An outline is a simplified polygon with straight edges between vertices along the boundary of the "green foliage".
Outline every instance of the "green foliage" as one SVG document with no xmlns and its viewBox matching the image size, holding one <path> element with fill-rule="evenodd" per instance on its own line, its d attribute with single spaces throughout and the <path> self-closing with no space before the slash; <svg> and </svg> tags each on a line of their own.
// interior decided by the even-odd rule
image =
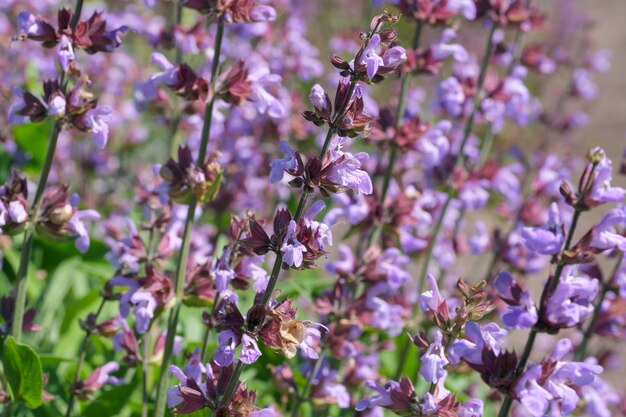
<svg viewBox="0 0 626 417">
<path fill-rule="evenodd" d="M 40 406 L 42 402 L 43 380 L 43 373 L 40 359 L 36 352 L 28 345 L 16 343 L 13 337 L 9 336 L 6 340 L 3 346 L 2 357 L 2 362 L 5 374 L 10 386 L 12 399 L 14 401 L 22 400 L 28 408 L 36 408 Z"/>
<path fill-rule="evenodd" d="M 43 166 L 46 154 L 48 143 L 48 136 L 52 126 L 52 121 L 47 122 L 18 125 L 13 128 L 13 136 L 16 143 L 20 150 L 26 154 L 29 158 L 28 162 L 20 169 L 25 172 L 31 174 L 38 174 L 41 170 Z"/>
</svg>

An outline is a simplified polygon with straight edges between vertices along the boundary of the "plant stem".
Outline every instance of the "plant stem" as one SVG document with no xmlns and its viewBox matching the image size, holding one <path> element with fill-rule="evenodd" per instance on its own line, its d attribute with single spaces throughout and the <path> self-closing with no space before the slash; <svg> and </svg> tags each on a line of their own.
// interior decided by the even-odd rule
<svg viewBox="0 0 626 417">
<path fill-rule="evenodd" d="M 335 116 L 331 123 L 321 150 L 319 156 L 320 160 L 324 160 L 332 139 L 336 131 L 336 125 L 343 117 L 349 105 L 356 85 L 357 81 L 352 78 L 346 99 Z M 276 285 L 282 266 L 283 257 L 282 252 L 278 251 L 276 257 L 269 280 L 261 301 L 262 305 L 266 306 L 270 299 Z M 238 362 L 229 381 L 227 388 L 218 405 L 218 408 L 228 403 L 236 388 L 240 376 L 244 366 L 243 362 Z M 301 195 L 293 220 L 298 223 L 303 213 L 306 202 L 310 191 L 305 190 Z"/>
<path fill-rule="evenodd" d="M 549 296 L 554 293 L 559 283 L 561 274 L 564 268 L 565 264 L 562 260 L 559 260 L 554 276 L 545 287 L 541 296 L 542 300 L 538 315 L 540 318 L 544 316 L 544 308 L 548 303 L 544 302 L 544 298 Z M 530 331 L 529 335 L 524 348 L 522 355 L 519 360 L 515 370 L 515 377 L 519 376 L 525 368 L 536 339 L 536 336 L 539 330 L 535 325 Z M 578 207 L 575 210 L 568 233 L 566 242 L 560 253 L 560 259 L 565 252 L 569 250 L 573 237 L 582 209 Z M 513 401 L 511 395 L 507 394 L 504 399 L 497 417 L 508 417 L 512 407 Z"/>
<path fill-rule="evenodd" d="M 173 3 L 174 8 L 173 12 L 175 17 L 175 24 L 176 26 L 180 25 L 182 21 L 183 7 L 183 0 L 174 0 Z M 180 48 L 176 48 L 175 61 L 176 64 L 180 64 L 182 61 L 182 51 Z"/>
<path fill-rule="evenodd" d="M 489 64 L 489 60 L 492 54 L 493 48 L 493 40 L 494 34 L 498 26 L 496 23 L 493 23 L 489 33 L 485 53 L 481 65 L 475 94 L 471 111 L 465 126 L 463 137 L 459 151 L 456 157 L 455 167 L 460 167 L 465 161 L 464 150 L 473 128 L 474 120 L 480 106 L 482 99 L 482 94 L 486 75 Z"/>
<path fill-rule="evenodd" d="M 401 89 L 398 104 L 395 121 L 395 126 L 394 136 L 391 145 L 389 156 L 389 161 L 386 170 L 381 191 L 380 202 L 383 208 L 384 204 L 386 198 L 393 173 L 393 169 L 398 155 L 398 147 L 396 143 L 399 131 L 402 126 L 406 109 L 408 92 L 410 88 L 410 83 L 413 73 L 411 72 L 405 72 L 402 77 Z M 370 235 L 367 247 L 381 238 L 384 222 L 383 218 Z M 421 20 L 417 20 L 416 26 L 412 43 L 412 49 L 418 49 L 420 36 L 423 25 Z"/>
<path fill-rule="evenodd" d="M 59 124 L 55 123 L 50 133 L 49 143 L 44 163 L 31 208 L 31 212 L 32 220 L 25 232 L 20 257 L 20 262 L 16 276 L 16 294 L 14 311 L 12 323 L 12 335 L 18 344 L 21 340 L 23 319 L 26 301 L 27 283 L 28 269 L 34 238 L 36 218 L 41 205 L 42 198 L 48 181 L 61 128 Z"/>
<path fill-rule="evenodd" d="M 313 382 L 313 380 L 319 371 L 322 365 L 326 355 L 323 351 L 316 360 L 315 364 L 308 377 L 305 385 L 300 394 L 295 396 L 294 400 L 294 404 L 291 413 L 291 417 L 298 417 L 299 409 L 304 399 L 306 399 Z"/>
<path fill-rule="evenodd" d="M 150 353 L 150 335 L 149 331 L 143 335 L 142 342 L 143 346 L 142 363 L 142 406 L 141 417 L 148 417 L 148 386 L 147 388 L 148 380 L 149 361 Z"/>
<path fill-rule="evenodd" d="M 464 150 L 472 131 L 475 116 L 481 103 L 484 82 L 493 48 L 493 39 L 497 24 L 493 23 L 488 38 L 485 53 L 483 57 L 477 84 L 477 88 L 471 111 L 465 126 L 463 137 L 455 162 L 455 167 L 461 166 L 465 161 Z M 446 199 L 440 213 L 427 248 L 426 255 L 421 270 L 418 290 L 422 291 L 432 258 L 433 251 L 439 237 L 443 221 L 454 195 L 454 191 L 451 187 L 447 193 Z"/>
<path fill-rule="evenodd" d="M 575 351 L 574 358 L 575 361 L 582 361 L 586 353 L 589 342 L 593 335 L 597 321 L 600 315 L 603 302 L 606 296 L 611 290 L 608 283 L 602 283 L 602 288 L 600 296 L 594 309 L 593 315 L 589 324 L 585 331 L 581 342 Z M 616 275 L 624 259 L 624 252 L 619 257 L 610 278 L 611 279 Z"/>
<path fill-rule="evenodd" d="M 77 0 L 76 5 L 73 16 L 70 26 L 73 29 L 75 29 L 80 19 L 80 17 L 82 10 L 83 4 L 83 0 Z"/>
<path fill-rule="evenodd" d="M 480 69 L 476 90 L 471 111 L 466 123 L 461 144 L 455 160 L 455 168 L 462 166 L 465 160 L 464 153 L 465 147 L 471 134 L 475 117 L 481 102 L 484 83 L 490 58 L 493 50 L 493 38 L 498 25 L 493 23 L 489 33 L 485 50 Z M 426 278 L 436 243 L 437 243 L 444 219 L 450 204 L 453 198 L 454 192 L 452 188 L 449 188 L 446 199 L 443 205 L 427 247 L 425 256 L 420 273 L 418 291 L 422 291 Z M 401 374 L 401 367 L 405 362 L 405 358 L 402 356 L 396 374 Z M 403 356 L 409 353 L 408 346 L 404 346 L 402 350 Z M 408 338 L 405 343 L 409 345 L 411 342 Z"/>
<path fill-rule="evenodd" d="M 196 197 L 192 195 L 189 201 L 187 215 L 182 240 L 180 254 L 178 260 L 174 279 L 175 295 L 175 304 L 170 313 L 168 321 L 168 328 L 160 374 L 157 389 L 157 395 L 155 409 L 155 417 L 163 417 L 165 413 L 169 366 L 172 360 L 174 342 L 182 300 L 184 294 L 185 276 L 190 247 L 190 239 L 197 203 Z M 201 137 L 197 166 L 201 166 L 205 159 L 209 140 L 215 97 L 213 96 L 205 106 L 204 120 Z M 224 23 L 221 18 L 217 24 L 215 43 L 215 53 L 213 59 L 211 73 L 211 91 L 214 92 L 216 83 L 224 29 Z"/>
<path fill-rule="evenodd" d="M 65 417 L 69 417 L 72 413 L 75 399 L 75 388 L 81 377 L 82 366 L 84 363 L 86 355 L 88 343 L 93 333 L 93 328 L 96 324 L 106 302 L 106 299 L 103 297 L 99 306 L 95 314 L 89 323 L 87 329 L 85 329 L 85 335 L 82 342 L 74 378 L 73 382 L 70 388 L 70 393 L 68 399 Z"/>
</svg>

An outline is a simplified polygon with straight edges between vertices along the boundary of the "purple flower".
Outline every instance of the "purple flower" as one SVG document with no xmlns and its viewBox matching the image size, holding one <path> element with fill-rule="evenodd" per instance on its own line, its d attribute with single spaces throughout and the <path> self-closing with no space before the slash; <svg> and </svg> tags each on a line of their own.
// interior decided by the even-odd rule
<svg viewBox="0 0 626 417">
<path fill-rule="evenodd" d="M 577 68 L 574 72 L 572 80 L 572 89 L 575 94 L 587 100 L 593 100 L 597 98 L 598 92 L 598 87 L 592 79 L 591 74 L 587 69 L 583 68 Z"/>
<path fill-rule="evenodd" d="M 214 261 L 213 271 L 216 289 L 220 294 L 227 290 L 229 286 L 231 281 L 236 277 L 236 274 L 229 264 L 230 252 L 228 249 L 225 249 L 220 259 L 216 262 Z"/>
<path fill-rule="evenodd" d="M 474 20 L 476 17 L 476 6 L 473 0 L 448 0 L 447 6 L 448 10 L 458 13 L 461 13 L 466 19 L 470 20 Z"/>
<path fill-rule="evenodd" d="M 315 84 L 311 89 L 309 96 L 309 99 L 313 105 L 316 110 L 320 113 L 324 115 L 330 115 L 331 109 L 331 103 L 329 98 L 325 91 L 319 84 Z"/>
<path fill-rule="evenodd" d="M 269 276 L 264 268 L 263 268 L 257 264 L 263 263 L 264 257 L 260 255 L 256 256 L 251 256 L 243 259 L 237 268 L 237 272 L 241 275 L 252 279 L 253 283 L 253 288 L 256 292 L 260 292 L 264 291 L 268 284 Z"/>
<path fill-rule="evenodd" d="M 92 133 L 92 139 L 95 145 L 100 149 L 104 149 L 108 140 L 109 128 L 108 124 L 109 116 L 112 112 L 112 108 L 104 106 L 106 107 L 99 107 L 89 110 L 82 116 L 81 121 L 85 125 L 86 129 Z"/>
<path fill-rule="evenodd" d="M 589 197 L 595 204 L 610 203 L 619 203 L 623 201 L 626 196 L 626 189 L 619 187 L 615 187 L 611 186 L 612 176 L 612 162 L 605 154 L 603 149 L 596 147 L 589 152 L 592 154 L 599 154 L 602 158 L 595 169 L 593 181 Z"/>
<path fill-rule="evenodd" d="M 151 321 L 154 315 L 154 311 L 157 305 L 156 299 L 154 297 L 150 292 L 144 291 L 134 291 L 130 298 L 130 302 L 133 307 L 136 320 L 135 326 L 138 333 L 143 334 L 149 329 Z"/>
<path fill-rule="evenodd" d="M 241 352 L 239 357 L 240 361 L 246 364 L 251 364 L 255 362 L 262 355 L 258 347 L 256 340 L 252 337 L 245 333 L 241 337 Z"/>
<path fill-rule="evenodd" d="M 16 200 L 10 202 L 6 211 L 9 219 L 13 222 L 17 224 L 23 223 L 27 221 L 29 216 L 27 210 L 22 201 Z"/>
<path fill-rule="evenodd" d="M 60 94 L 56 94 L 50 98 L 48 109 L 48 115 L 54 119 L 60 119 L 64 117 L 66 112 L 66 101 L 64 96 Z"/>
<path fill-rule="evenodd" d="M 347 142 L 347 138 L 338 138 L 332 143 L 337 147 L 329 153 L 331 160 L 329 164 L 331 167 L 327 175 L 327 179 L 336 184 L 342 189 L 350 189 L 368 195 L 373 192 L 373 188 L 371 179 L 368 173 L 360 168 L 369 161 L 369 155 L 364 152 L 360 152 L 355 155 L 342 150 L 343 145 Z"/>
<path fill-rule="evenodd" d="M 59 44 L 57 50 L 57 58 L 61 67 L 66 74 L 69 71 L 71 63 L 74 61 L 75 57 L 72 44 L 64 34 L 60 39 Z"/>
<path fill-rule="evenodd" d="M 383 56 L 383 63 L 386 68 L 396 68 L 400 65 L 407 60 L 406 51 L 403 47 L 395 46 L 388 49 Z"/>
<path fill-rule="evenodd" d="M 592 363 L 578 362 L 567 362 L 562 360 L 572 349 L 572 345 L 570 339 L 561 339 L 557 343 L 551 355 L 542 362 L 542 371 L 541 375 L 543 387 L 553 396 L 552 407 L 556 406 L 561 415 L 564 416 L 571 414 L 577 407 L 579 400 L 579 395 L 575 388 L 593 383 L 597 374 L 599 374 L 603 371 L 602 367 Z"/>
<path fill-rule="evenodd" d="M 182 370 L 190 377 L 199 383 L 201 381 L 202 375 L 204 375 L 206 371 L 206 366 L 202 362 L 202 360 L 199 347 L 196 347 L 193 353 L 189 358 L 187 363 Z"/>
<path fill-rule="evenodd" d="M 283 254 L 283 262 L 288 265 L 297 268 L 301 266 L 303 261 L 303 253 L 306 252 L 306 247 L 298 241 L 295 232 L 296 224 L 292 219 L 288 225 L 287 232 L 285 236 L 284 241 L 281 247 L 281 251 Z"/>
<path fill-rule="evenodd" d="M 237 335 L 233 330 L 227 329 L 219 334 L 218 339 L 218 346 L 217 350 L 213 359 L 215 363 L 221 367 L 229 366 L 233 361 L 236 347 L 239 343 L 239 339 Z"/>
<path fill-rule="evenodd" d="M 403 317 L 404 308 L 400 305 L 392 304 L 379 297 L 380 294 L 386 292 L 388 288 L 385 283 L 380 283 L 370 288 L 367 294 L 366 305 L 373 313 L 371 317 L 371 325 L 378 329 L 385 330 L 391 336 L 395 336 L 401 333 L 404 322 Z"/>
<path fill-rule="evenodd" d="M 438 288 L 436 280 L 432 274 L 427 274 L 426 279 L 431 288 L 431 290 L 423 292 L 419 297 L 419 301 L 420 307 L 422 311 L 430 311 L 434 313 L 438 311 L 439 307 L 445 300 L 441 295 Z"/>
<path fill-rule="evenodd" d="M 613 209 L 606 213 L 592 231 L 593 235 L 591 246 L 597 249 L 605 250 L 617 248 L 625 253 L 626 249 L 626 237 L 618 233 L 615 228 L 616 225 L 622 225 L 626 224 L 626 206 Z"/>
<path fill-rule="evenodd" d="M 136 98 L 140 102 L 156 100 L 158 87 L 162 85 L 172 86 L 178 84 L 178 68 L 173 65 L 162 53 L 152 53 L 150 57 L 150 62 L 154 63 L 163 70 L 150 76 L 147 81 L 137 84 L 135 91 Z"/>
<path fill-rule="evenodd" d="M 367 45 L 363 50 L 360 60 L 357 64 L 365 64 L 368 76 L 370 80 L 373 79 L 377 72 L 379 67 L 384 65 L 383 58 L 377 54 L 376 50 L 380 45 L 380 37 L 378 34 L 374 34 L 369 40 Z"/>
<path fill-rule="evenodd" d="M 516 397 L 525 407 L 532 417 L 544 417 L 553 398 L 552 394 L 536 382 L 542 377 L 542 367 L 537 364 L 530 366 L 527 370 L 520 375 L 514 388 L 514 392 Z"/>
<path fill-rule="evenodd" d="M 314 217 L 324 210 L 326 204 L 321 200 L 314 202 L 303 217 L 306 225 L 308 227 L 313 231 L 316 242 L 322 252 L 327 243 L 331 247 L 333 243 L 332 238 L 332 233 L 330 228 L 327 224 L 313 220 Z"/>
<path fill-rule="evenodd" d="M 483 362 L 483 350 L 487 349 L 492 351 L 497 356 L 504 350 L 504 340 L 507 334 L 506 330 L 501 328 L 495 323 L 491 323 L 481 326 L 474 322 L 468 322 L 465 329 L 465 339 L 458 339 L 451 344 L 448 351 L 448 357 L 451 364 L 456 365 L 462 360 L 474 365 L 481 365 Z"/>
<path fill-rule="evenodd" d="M 270 183 L 276 183 L 282 180 L 284 176 L 284 172 L 290 170 L 295 169 L 298 163 L 296 155 L 289 145 L 286 141 L 281 140 L 279 147 L 284 152 L 286 156 L 281 159 L 275 160 L 270 164 L 271 168 L 269 179 Z"/>
<path fill-rule="evenodd" d="M 250 14 L 250 18 L 255 22 L 270 22 L 276 20 L 276 12 L 274 8 L 270 6 L 266 5 L 255 5 Z"/>
<path fill-rule="evenodd" d="M 537 322 L 538 318 L 537 309 L 528 291 L 522 289 L 508 272 L 503 271 L 494 279 L 494 286 L 499 295 L 509 306 L 508 312 L 502 315 L 502 321 L 505 326 L 510 328 L 521 329 L 530 328 Z"/>
<path fill-rule="evenodd" d="M 489 198 L 489 194 L 487 190 L 489 183 L 487 180 L 470 180 L 465 182 L 459 193 L 459 198 L 466 210 L 478 210 L 485 206 Z"/>
<path fill-rule="evenodd" d="M 550 207 L 548 224 L 542 227 L 524 227 L 521 232 L 522 239 L 527 248 L 535 252 L 545 255 L 553 255 L 560 252 L 564 242 L 564 234 L 563 225 L 561 221 L 557 203 L 552 203 Z"/>
<path fill-rule="evenodd" d="M 281 84 L 282 78 L 276 74 L 271 74 L 269 68 L 265 65 L 259 64 L 252 67 L 247 79 L 252 83 L 252 90 L 250 94 L 250 99 L 254 104 L 258 112 L 262 114 L 266 114 L 273 118 L 280 118 L 284 116 L 286 112 L 284 107 L 280 101 L 270 92 L 279 88 Z"/>
<path fill-rule="evenodd" d="M 456 413 L 456 417 L 482 417 L 484 410 L 484 405 L 482 401 L 478 399 L 470 399 L 470 400 L 462 404 L 458 411 Z"/>
<path fill-rule="evenodd" d="M 592 279 L 574 267 L 570 266 L 564 267 L 560 277 L 560 281 L 547 303 L 546 310 L 546 316 L 549 322 L 552 324 L 564 327 L 573 327 L 579 324 L 587 318 L 593 311 L 594 307 L 592 303 L 598 291 L 599 284 L 597 279 Z"/>
<path fill-rule="evenodd" d="M 437 89 L 437 99 L 440 106 L 450 115 L 454 117 L 458 117 L 462 115 L 466 98 L 463 87 L 456 77 L 449 77 L 440 83 Z"/>
<path fill-rule="evenodd" d="M 367 399 L 363 399 L 359 401 L 355 407 L 356 411 L 362 411 L 375 406 L 383 407 L 391 405 L 393 402 L 391 396 L 392 392 L 400 389 L 400 385 L 395 381 L 389 381 L 383 386 L 376 382 L 370 381 L 365 382 L 366 387 L 377 392 L 378 393 Z"/>
<path fill-rule="evenodd" d="M 346 245 L 341 245 L 338 249 L 339 255 L 335 261 L 328 262 L 326 265 L 326 270 L 334 274 L 345 274 L 353 272 L 355 268 L 356 264 L 356 260 L 354 255 L 350 247 Z M 626 281 L 623 286 L 626 288 Z"/>
<path fill-rule="evenodd" d="M 439 380 L 443 379 L 447 376 L 447 372 L 444 367 L 449 363 L 445 355 L 445 350 L 442 344 L 443 336 L 440 330 L 436 328 L 434 335 L 434 339 L 426 351 L 421 357 L 421 363 L 419 372 L 426 381 L 432 383 L 438 383 Z"/>
<path fill-rule="evenodd" d="M 410 261 L 408 257 L 404 255 L 396 248 L 387 248 L 380 256 L 377 266 L 377 271 L 385 276 L 387 284 L 392 290 L 398 290 L 405 284 L 410 281 L 411 276 L 405 269 L 408 265 Z"/>
<path fill-rule="evenodd" d="M 447 28 L 442 33 L 436 43 L 432 47 L 432 54 L 434 59 L 438 61 L 442 61 L 451 56 L 453 57 L 455 61 L 462 62 L 466 62 L 469 58 L 468 53 L 462 45 L 450 42 L 455 39 L 457 35 L 455 30 L 451 28 Z"/>
<path fill-rule="evenodd" d="M 90 243 L 90 237 L 83 221 L 95 221 L 100 219 L 100 215 L 94 210 L 77 210 L 71 217 L 66 224 L 68 228 L 70 235 L 76 238 L 75 246 L 81 253 L 85 253 L 89 249 Z"/>
<path fill-rule="evenodd" d="M 301 354 L 305 357 L 314 360 L 319 358 L 319 354 L 317 352 L 313 347 L 318 345 L 321 338 L 321 334 L 320 330 L 312 326 L 308 326 L 306 330 L 306 335 L 304 340 L 299 346 Z"/>
<path fill-rule="evenodd" d="M 490 246 L 491 242 L 487 227 L 484 222 L 480 221 L 476 221 L 475 226 L 475 234 L 469 237 L 468 241 L 472 254 L 481 254 L 485 252 Z"/>
<path fill-rule="evenodd" d="M 423 162 L 427 168 L 431 168 L 439 166 L 450 151 L 450 143 L 448 136 L 452 128 L 452 124 L 446 120 L 442 120 L 428 130 L 416 143 L 416 149 L 422 157 Z"/>
<path fill-rule="evenodd" d="M 109 374 L 119 370 L 119 365 L 115 362 L 109 362 L 96 369 L 84 380 L 82 385 L 82 389 L 93 393 L 107 384 L 120 385 L 121 381 L 116 377 Z"/>
<path fill-rule="evenodd" d="M 49 24 L 39 17 L 28 12 L 20 12 L 17 17 L 17 26 L 20 32 L 25 36 L 30 37 L 34 39 L 38 38 L 43 37 L 50 34 L 51 30 L 54 37 L 54 29 Z"/>
<path fill-rule="evenodd" d="M 350 225 L 357 225 L 366 218 L 370 212 L 370 208 L 363 194 L 360 193 L 351 195 L 343 193 L 341 194 L 333 194 L 332 198 L 335 204 L 333 206 L 327 213 L 324 219 L 324 223 L 332 225 L 336 224 L 340 218 L 345 217 Z"/>
<path fill-rule="evenodd" d="M 337 382 L 337 372 L 328 370 L 328 367 L 325 367 L 316 375 L 315 379 L 316 385 L 314 390 L 313 397 L 332 398 L 339 408 L 346 408 L 350 407 L 350 395 L 346 387 L 342 384 Z"/>
<path fill-rule="evenodd" d="M 169 388 L 166 395 L 168 407 L 177 407 L 176 412 L 182 414 L 191 413 L 199 410 L 207 406 L 209 392 L 210 393 L 216 394 L 213 378 L 212 368 L 208 364 L 204 368 L 207 379 L 206 383 L 202 383 L 201 375 L 196 374 L 189 378 L 184 372 L 172 364 L 169 369 L 170 373 L 179 378 L 180 384 Z"/>
<path fill-rule="evenodd" d="M 608 407 L 612 405 L 619 404 L 621 400 L 619 395 L 612 386 L 600 378 L 596 376 L 593 383 L 585 385 L 580 389 L 585 405 L 585 412 L 591 417 L 613 417 L 612 411 Z M 589 358 L 587 362 L 596 360 Z"/>
</svg>

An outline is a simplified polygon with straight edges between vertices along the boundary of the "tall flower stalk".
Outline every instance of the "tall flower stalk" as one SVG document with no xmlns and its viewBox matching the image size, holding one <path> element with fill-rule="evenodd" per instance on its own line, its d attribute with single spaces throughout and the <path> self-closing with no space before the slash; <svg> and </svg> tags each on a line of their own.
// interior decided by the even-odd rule
<svg viewBox="0 0 626 417">
<path fill-rule="evenodd" d="M 345 99 L 335 117 L 330 124 L 319 157 L 321 159 L 326 155 L 332 139 L 336 133 L 338 123 L 344 116 L 353 95 L 357 83 L 356 79 L 352 78 Z M 276 286 L 283 263 L 283 256 L 281 252 L 278 252 L 275 259 L 267 286 L 259 304 L 266 307 Z M 220 399 L 218 409 L 228 403 L 235 391 L 245 364 L 239 361 L 235 367 L 224 394 Z M 293 219 L 296 224 L 302 216 L 309 194 L 313 191 L 304 190 L 299 200 Z"/>
<path fill-rule="evenodd" d="M 464 164 L 465 158 L 464 150 L 471 135 L 476 115 L 478 113 L 482 99 L 484 83 L 489 65 L 489 61 L 493 52 L 494 42 L 494 35 L 498 26 L 494 21 L 489 32 L 483 57 L 481 62 L 479 75 L 477 81 L 476 92 L 467 121 L 466 121 L 460 146 L 454 162 L 455 168 L 459 168 Z M 448 211 L 451 201 L 455 198 L 453 189 L 449 187 L 445 202 L 444 202 L 437 219 L 429 242 L 427 246 L 419 276 L 419 290 L 423 289 L 433 255 L 434 249 L 438 240 L 444 219 Z"/>
<path fill-rule="evenodd" d="M 554 273 L 550 278 L 544 288 L 542 294 L 542 300 L 538 315 L 540 317 L 545 317 L 545 310 L 549 304 L 548 299 L 554 292 L 559 284 L 562 272 L 567 264 L 564 256 L 570 249 L 580 216 L 587 209 L 584 205 L 576 204 L 565 243 L 562 248 L 557 257 L 557 265 Z M 525 369 L 534 345 L 537 335 L 542 329 L 536 325 L 531 328 L 521 355 L 514 370 L 514 377 L 519 376 Z M 497 417 L 508 417 L 510 413 L 514 400 L 510 394 L 506 394 Z M 587 183 L 581 182 L 584 186 L 582 191 L 582 195 L 588 193 L 593 183 L 593 178 L 598 162 L 593 161 L 590 171 L 586 179 Z"/>
<path fill-rule="evenodd" d="M 16 281 L 15 285 L 16 291 L 15 307 L 13 315 L 12 328 L 12 335 L 18 343 L 21 340 L 23 319 L 25 309 L 28 272 L 35 231 L 35 221 L 31 223 L 24 233 L 23 243 L 21 249 L 19 267 L 16 276 Z M 51 169 L 61 127 L 56 122 L 51 129 L 46 156 L 31 208 L 31 212 L 36 216 L 41 206 L 43 196 Z"/>
<path fill-rule="evenodd" d="M 155 417 L 162 417 L 165 413 L 167 399 L 166 394 L 168 383 L 168 370 L 172 361 L 174 341 L 184 294 L 185 274 L 191 243 L 190 239 L 193 226 L 195 213 L 198 202 L 196 196 L 192 195 L 187 206 L 187 215 L 183 232 L 180 252 L 177 263 L 174 277 L 175 299 L 175 304 L 170 313 L 167 324 L 167 335 L 157 390 L 155 409 Z M 205 106 L 200 146 L 196 165 L 200 168 L 206 157 L 213 115 L 213 110 L 216 98 L 216 94 L 213 94 Z M 215 92 L 224 31 L 224 21 L 220 18 L 217 23 L 217 27 L 214 46 L 214 53 L 211 70 L 211 93 Z"/>
<path fill-rule="evenodd" d="M 400 94 L 398 99 L 397 112 L 396 110 L 394 137 L 390 144 L 389 158 L 385 172 L 380 197 L 380 202 L 383 207 L 389 188 L 399 150 L 396 141 L 401 127 L 404 121 L 404 115 L 406 110 L 408 93 L 410 88 L 411 80 L 414 75 L 411 71 L 405 71 L 402 76 Z M 423 27 L 423 21 L 417 20 L 411 46 L 413 50 L 417 50 L 420 42 L 420 37 Z M 380 239 L 384 222 L 381 221 L 370 235 L 368 242 L 368 246 Z"/>
</svg>

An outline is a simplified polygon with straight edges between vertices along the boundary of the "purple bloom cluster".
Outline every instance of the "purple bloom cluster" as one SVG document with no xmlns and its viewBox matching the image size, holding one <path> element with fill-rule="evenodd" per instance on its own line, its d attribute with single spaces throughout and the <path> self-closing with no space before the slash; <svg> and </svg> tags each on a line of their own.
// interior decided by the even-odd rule
<svg viewBox="0 0 626 417">
<path fill-rule="evenodd" d="M 79 412 L 165 416 L 198 413 L 215 416 L 256 417 L 328 415 L 436 417 L 614 415 L 625 410 L 626 392 L 609 377 L 617 362 L 614 343 L 626 339 L 626 191 L 616 155 L 595 146 L 581 159 L 578 132 L 589 120 L 588 106 L 602 94 L 595 78 L 610 69 L 610 52 L 593 48 L 588 18 L 569 1 L 548 6 L 523 0 L 396 0 L 372 2 L 390 8 L 361 21 L 358 2 L 318 2 L 275 0 L 205 0 L 106 2 L 96 9 L 80 0 L 61 8 L 58 1 L 7 1 L 0 19 L 0 34 L 12 39 L 11 48 L 0 52 L 0 91 L 4 92 L 0 187 L 0 236 L 6 292 L 0 301 L 2 355 L 0 401 L 9 414 L 39 407 L 42 414 Z M 37 375 L 16 384 L 16 376 L 27 369 Z M 29 365 L 13 359 L 12 349 L 28 356 Z M 76 355 L 76 367 L 62 363 Z"/>
</svg>

